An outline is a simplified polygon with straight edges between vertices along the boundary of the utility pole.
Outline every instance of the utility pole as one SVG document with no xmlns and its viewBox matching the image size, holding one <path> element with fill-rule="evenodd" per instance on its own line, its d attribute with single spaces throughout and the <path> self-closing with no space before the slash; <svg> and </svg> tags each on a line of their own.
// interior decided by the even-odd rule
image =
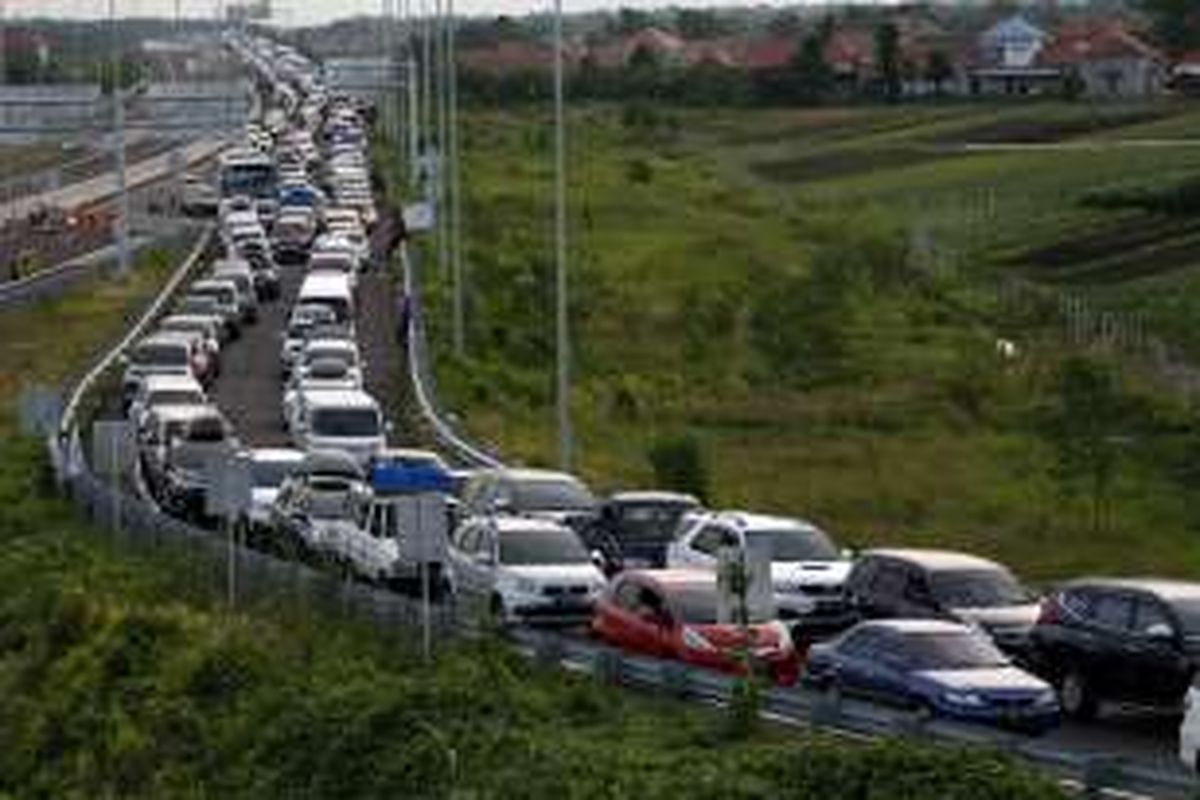
<svg viewBox="0 0 1200 800">
<path fill-rule="evenodd" d="M 460 161 L 457 104 L 456 25 L 454 0 L 446 0 L 447 6 L 447 84 L 449 117 L 448 170 L 450 195 L 449 212 L 450 254 L 453 285 L 453 344 L 455 356 L 461 358 L 465 352 L 464 276 L 462 258 L 462 240 Z"/>
<path fill-rule="evenodd" d="M 564 113 L 564 54 L 562 0 L 554 0 L 554 93 L 555 139 L 555 215 L 557 406 L 560 468 L 565 471 L 570 471 L 573 459 L 573 436 L 570 405 L 570 360 L 568 318 L 566 187 L 566 137 Z"/>
<path fill-rule="evenodd" d="M 131 264 L 128 231 L 129 203 L 126 168 L 125 100 L 121 86 L 121 52 L 117 27 L 115 0 L 108 0 L 108 11 L 111 41 L 111 88 L 114 111 L 114 146 L 116 158 L 116 169 L 118 185 L 117 212 L 114 234 L 116 241 L 118 261 L 118 275 L 125 276 L 130 272 Z"/>
<path fill-rule="evenodd" d="M 408 155 L 410 179 L 410 185 L 416 186 L 419 174 L 418 161 L 420 155 L 419 92 L 419 74 L 417 70 L 416 49 L 417 44 L 413 5 L 416 0 L 402 0 L 405 20 L 405 36 L 407 44 L 405 55 L 405 76 L 408 101 Z"/>
<path fill-rule="evenodd" d="M 439 274 L 444 280 L 450 272 L 449 255 L 449 216 L 447 212 L 447 131 L 448 123 L 447 108 L 446 32 L 445 0 L 435 0 L 435 60 L 437 107 L 436 189 L 437 253 Z"/>
</svg>

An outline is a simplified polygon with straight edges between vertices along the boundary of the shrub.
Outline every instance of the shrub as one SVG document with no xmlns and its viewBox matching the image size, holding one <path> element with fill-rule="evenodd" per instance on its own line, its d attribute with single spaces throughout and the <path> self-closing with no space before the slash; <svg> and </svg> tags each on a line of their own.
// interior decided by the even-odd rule
<svg viewBox="0 0 1200 800">
<path fill-rule="evenodd" d="M 648 456 L 658 485 L 665 489 L 693 494 L 703 502 L 707 502 L 709 495 L 709 472 L 700 445 L 696 438 L 688 433 L 680 436 L 662 439 L 654 443 L 649 450 Z"/>
</svg>

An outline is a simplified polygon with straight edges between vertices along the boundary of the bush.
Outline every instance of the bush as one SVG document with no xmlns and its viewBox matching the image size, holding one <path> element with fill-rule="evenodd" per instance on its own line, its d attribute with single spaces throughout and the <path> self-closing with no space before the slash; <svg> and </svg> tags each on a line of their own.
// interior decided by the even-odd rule
<svg viewBox="0 0 1200 800">
<path fill-rule="evenodd" d="M 700 445 L 696 438 L 688 433 L 681 436 L 659 440 L 653 444 L 647 453 L 655 476 L 656 483 L 663 489 L 689 493 L 695 496 L 703 502 L 707 502 L 709 495 L 709 473 Z"/>
</svg>

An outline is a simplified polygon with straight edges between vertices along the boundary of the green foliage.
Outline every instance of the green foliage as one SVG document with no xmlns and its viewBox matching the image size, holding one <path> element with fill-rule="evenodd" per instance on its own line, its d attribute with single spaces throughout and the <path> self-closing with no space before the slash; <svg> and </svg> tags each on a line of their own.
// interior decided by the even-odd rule
<svg viewBox="0 0 1200 800">
<path fill-rule="evenodd" d="M 710 496 L 709 474 L 700 442 L 693 435 L 685 434 L 675 437 L 660 439 L 649 448 L 647 455 L 653 469 L 656 484 L 665 489 L 689 493 L 706 503 Z"/>
<path fill-rule="evenodd" d="M 874 42 L 877 76 L 882 95 L 889 100 L 894 100 L 900 97 L 902 86 L 899 40 L 899 30 L 895 23 L 889 21 L 881 24 L 875 29 Z"/>
<path fill-rule="evenodd" d="M 1159 39 L 1170 53 L 1177 56 L 1200 44 L 1200 15 L 1193 0 L 1140 0 L 1140 6 L 1153 20 L 1155 31 Z"/>
<path fill-rule="evenodd" d="M 1200 177 L 1193 175 L 1179 176 L 1160 176 L 1095 188 L 1084 192 L 1079 199 L 1082 206 L 1104 209 L 1136 209 L 1154 213 L 1178 216 L 1190 216 L 1200 212 Z"/>
</svg>

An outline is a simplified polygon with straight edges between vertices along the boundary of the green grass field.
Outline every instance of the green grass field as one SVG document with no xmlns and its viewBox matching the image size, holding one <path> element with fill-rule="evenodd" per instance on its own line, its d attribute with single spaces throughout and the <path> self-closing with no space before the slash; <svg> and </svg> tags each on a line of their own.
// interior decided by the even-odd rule
<svg viewBox="0 0 1200 800">
<path fill-rule="evenodd" d="M 1195 438 L 1191 414 L 1138 368 L 1065 347 L 1052 300 L 1010 306 L 996 290 L 997 275 L 1018 275 L 1036 285 L 1068 282 L 1053 255 L 1073 245 L 1070 286 L 1101 303 L 1129 275 L 1151 274 L 1182 286 L 1193 256 L 1181 250 L 1169 272 L 1132 246 L 1131 211 L 1098 209 L 1079 202 L 1086 192 L 1135 179 L 1170 179 L 1200 168 L 1200 149 L 1186 144 L 1143 146 L 1128 142 L 1186 135 L 1200 114 L 1188 106 L 1095 107 L 1050 103 L 1035 105 L 649 112 L 600 106 L 576 109 L 570 125 L 571 269 L 578 469 L 600 490 L 654 484 L 650 453 L 656 443 L 692 436 L 705 457 L 715 504 L 788 513 L 816 520 L 846 544 L 913 543 L 961 547 L 1002 559 L 1036 582 L 1091 572 L 1200 574 L 1200 518 L 1189 466 Z M 469 114 L 464 135 L 469 322 L 466 359 L 450 353 L 448 279 L 433 263 L 427 272 L 442 395 L 480 437 L 523 463 L 554 464 L 552 176 L 547 116 L 526 110 Z M 1113 412 L 1067 443 L 1055 431 L 1078 410 L 1064 385 L 1065 364 L 1078 357 L 1091 358 L 1116 387 Z M 1103 491 L 1080 486 L 1079 436 L 1101 444 Z M 968 152 L 964 144 L 1010 142 L 1069 148 Z M 1009 364 L 994 355 L 997 335 L 1016 339 L 1022 356 Z M 1154 219 L 1171 237 L 1189 238 L 1190 221 Z M 1103 234 L 1109 238 L 1091 256 L 1082 243 Z"/>
</svg>

